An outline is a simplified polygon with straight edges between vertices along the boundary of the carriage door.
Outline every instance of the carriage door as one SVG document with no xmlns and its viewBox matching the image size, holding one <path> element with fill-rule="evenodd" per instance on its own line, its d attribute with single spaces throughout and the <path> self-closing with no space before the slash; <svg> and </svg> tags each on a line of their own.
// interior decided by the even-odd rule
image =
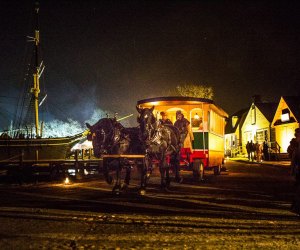
<svg viewBox="0 0 300 250">
<path fill-rule="evenodd" d="M 208 142 L 207 124 L 207 120 L 204 115 L 204 110 L 201 108 L 196 108 L 192 110 L 191 110 L 190 114 L 191 122 L 191 127 L 194 137 L 193 148 L 194 152 L 193 157 L 200 158 L 205 158 L 205 154 L 207 154 Z"/>
</svg>

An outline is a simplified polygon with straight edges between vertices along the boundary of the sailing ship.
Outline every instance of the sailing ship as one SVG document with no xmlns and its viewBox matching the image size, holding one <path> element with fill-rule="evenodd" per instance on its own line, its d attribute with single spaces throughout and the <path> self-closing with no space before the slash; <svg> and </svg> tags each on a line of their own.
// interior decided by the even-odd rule
<svg viewBox="0 0 300 250">
<path fill-rule="evenodd" d="M 43 138 L 43 122 L 40 123 L 39 114 L 39 107 L 45 99 L 40 97 L 40 78 L 44 68 L 43 63 L 39 57 L 40 36 L 39 29 L 39 4 L 36 2 L 35 9 L 35 16 L 36 22 L 34 34 L 34 37 L 28 37 L 34 44 L 34 59 L 33 78 L 29 95 L 31 97 L 28 108 L 33 110 L 32 115 L 27 115 L 27 119 L 23 119 L 28 123 L 23 125 L 19 123 L 17 128 L 15 128 L 9 132 L 0 134 L 0 165 L 20 161 L 24 162 L 28 161 L 29 162 L 51 160 L 65 160 L 72 147 L 84 136 L 84 133 L 80 133 L 73 136 L 56 138 Z M 32 123 L 28 117 L 29 117 L 33 118 Z"/>
</svg>

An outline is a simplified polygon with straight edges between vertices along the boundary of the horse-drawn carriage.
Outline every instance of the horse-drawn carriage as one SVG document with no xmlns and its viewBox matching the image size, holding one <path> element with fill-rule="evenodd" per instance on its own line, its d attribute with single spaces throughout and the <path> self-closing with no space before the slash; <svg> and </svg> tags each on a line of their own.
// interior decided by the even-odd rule
<svg viewBox="0 0 300 250">
<path fill-rule="evenodd" d="M 158 97 L 156 98 L 152 98 L 140 100 L 137 103 L 138 108 L 149 108 L 153 107 L 153 113 L 158 121 L 161 111 L 168 113 L 168 118 L 174 123 L 176 120 L 176 112 L 180 111 L 190 123 L 191 130 L 193 134 L 194 140 L 192 144 L 192 150 L 186 147 L 180 149 L 180 168 L 193 171 L 193 176 L 202 180 L 205 170 L 213 169 L 215 175 L 220 174 L 224 161 L 224 138 L 225 118 L 228 117 L 227 113 L 219 107 L 210 99 L 186 97 Z"/>
<path fill-rule="evenodd" d="M 159 97 L 137 101 L 138 120 L 139 126 L 131 128 L 125 128 L 114 118 L 103 118 L 93 125 L 86 124 L 90 131 L 89 140 L 93 141 L 94 156 L 99 157 L 103 157 L 103 171 L 105 178 L 108 183 L 112 183 L 112 178 L 109 172 L 113 169 L 116 173 L 116 183 L 112 190 L 118 194 L 122 187 L 120 174 L 123 168 L 127 171 L 124 182 L 125 186 L 129 184 L 130 176 L 130 170 L 133 166 L 137 166 L 140 170 L 141 175 L 140 192 L 141 194 L 145 193 L 146 184 L 154 165 L 158 165 L 161 176 L 161 188 L 168 189 L 170 182 L 169 170 L 172 169 L 175 175 L 174 181 L 181 182 L 180 169 L 184 168 L 188 170 L 192 170 L 195 178 L 203 180 L 204 169 L 214 168 L 215 174 L 219 174 L 224 160 L 224 135 L 225 119 L 227 115 L 223 110 L 215 105 L 212 100 L 199 98 L 181 97 Z M 190 123 L 192 132 L 194 136 L 193 146 L 192 150 L 183 146 L 179 129 L 172 125 L 162 125 L 158 120 L 158 114 L 162 111 L 168 112 L 170 119 L 174 122 L 176 118 L 175 113 L 179 111 L 186 116 Z"/>
</svg>

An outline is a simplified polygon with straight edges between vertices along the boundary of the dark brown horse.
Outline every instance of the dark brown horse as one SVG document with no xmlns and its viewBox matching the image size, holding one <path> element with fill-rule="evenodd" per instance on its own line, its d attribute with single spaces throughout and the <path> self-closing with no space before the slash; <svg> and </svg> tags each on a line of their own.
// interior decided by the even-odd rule
<svg viewBox="0 0 300 250">
<path fill-rule="evenodd" d="M 154 107 L 150 108 L 140 108 L 136 106 L 139 116 L 137 120 L 140 125 L 141 134 L 142 140 L 144 144 L 148 158 L 151 162 L 158 161 L 159 168 L 161 176 L 161 188 L 168 188 L 170 184 L 170 179 L 169 172 L 171 167 L 175 172 L 175 180 L 181 183 L 182 179 L 179 174 L 180 141 L 180 135 L 178 130 L 175 126 L 171 125 L 162 125 L 158 123 L 153 113 Z"/>
<path fill-rule="evenodd" d="M 98 158 L 103 157 L 103 172 L 106 182 L 112 185 L 113 179 L 109 172 L 115 171 L 116 175 L 116 182 L 113 188 L 113 193 L 119 194 L 121 190 L 129 185 L 130 177 L 130 173 L 133 166 L 139 166 L 141 173 L 141 184 L 139 192 L 140 194 L 144 194 L 147 180 L 147 171 L 145 161 L 143 157 L 135 158 L 130 157 L 130 155 L 139 155 L 140 156 L 145 155 L 145 151 L 140 140 L 139 133 L 139 128 L 126 128 L 121 125 L 121 123 L 117 122 L 115 118 L 102 118 L 95 125 L 86 124 L 90 131 L 88 136 L 88 140 L 92 141 L 94 153 L 94 156 Z M 121 173 L 124 168 L 126 172 L 124 183 L 121 185 Z M 119 155 L 129 155 L 128 157 L 122 157 Z"/>
</svg>

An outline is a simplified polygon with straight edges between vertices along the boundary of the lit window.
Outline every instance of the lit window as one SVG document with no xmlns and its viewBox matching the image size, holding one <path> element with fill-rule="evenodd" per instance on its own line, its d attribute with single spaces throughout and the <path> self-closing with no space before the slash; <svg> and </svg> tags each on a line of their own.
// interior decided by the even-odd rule
<svg viewBox="0 0 300 250">
<path fill-rule="evenodd" d="M 282 122 L 286 122 L 290 120 L 290 113 L 288 109 L 283 109 L 282 112 L 281 116 L 281 120 Z"/>
</svg>

